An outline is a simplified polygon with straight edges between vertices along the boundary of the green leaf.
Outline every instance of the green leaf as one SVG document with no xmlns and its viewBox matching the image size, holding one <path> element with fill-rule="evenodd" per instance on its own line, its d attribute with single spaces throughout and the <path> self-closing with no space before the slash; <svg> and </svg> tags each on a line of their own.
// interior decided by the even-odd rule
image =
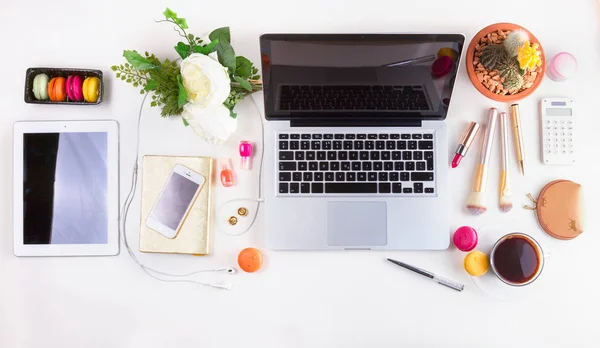
<svg viewBox="0 0 600 348">
<path fill-rule="evenodd" d="M 187 102 L 187 93 L 181 81 L 181 75 L 178 75 L 177 78 L 178 85 L 179 87 L 178 104 L 179 108 L 183 107 Z"/>
<path fill-rule="evenodd" d="M 117 67 L 118 66 L 115 65 L 111 66 L 111 70 L 114 71 L 118 70 L 117 69 Z"/>
<path fill-rule="evenodd" d="M 176 18 L 175 21 L 176 24 L 182 28 L 180 29 L 188 29 L 188 26 L 185 18 Z"/>
<path fill-rule="evenodd" d="M 163 13 L 166 19 L 171 19 L 175 20 L 177 18 L 177 14 L 168 8 L 166 8 L 166 9 Z"/>
<path fill-rule="evenodd" d="M 139 85 L 139 84 L 137 81 L 133 83 L 133 87 L 138 87 Z"/>
<path fill-rule="evenodd" d="M 225 41 L 229 43 L 231 42 L 230 35 L 230 28 L 228 27 L 224 27 L 216 29 L 209 34 L 209 37 L 211 41 L 217 40 L 222 41 L 220 42 Z"/>
<path fill-rule="evenodd" d="M 215 51 L 216 47 L 219 42 L 220 41 L 216 40 L 208 44 L 203 46 L 194 46 L 194 51 L 195 53 L 199 53 L 205 55 L 207 55 Z"/>
<path fill-rule="evenodd" d="M 260 75 L 255 75 L 250 78 L 253 80 L 259 80 L 260 79 Z"/>
<path fill-rule="evenodd" d="M 142 95 L 146 93 L 146 92 L 143 88 L 141 91 L 140 89 L 140 94 L 142 94 Z"/>
<path fill-rule="evenodd" d="M 116 73 L 116 78 L 120 78 L 121 74 L 122 73 Z"/>
<path fill-rule="evenodd" d="M 252 62 L 246 58 L 242 56 L 238 56 L 237 58 L 236 56 L 236 66 L 235 75 L 242 77 L 246 79 L 250 77 L 252 69 Z"/>
<path fill-rule="evenodd" d="M 218 61 L 225 67 L 229 69 L 229 74 L 232 75 L 235 73 L 236 67 L 236 61 L 235 52 L 232 46 L 226 41 L 220 41 L 216 46 L 216 50 L 218 57 Z"/>
<path fill-rule="evenodd" d="M 151 103 L 151 107 L 153 107 L 157 106 L 157 102 L 156 101 L 152 101 Z"/>
<path fill-rule="evenodd" d="M 219 41 L 216 47 L 216 50 L 218 55 L 218 59 L 221 64 L 229 69 L 229 74 L 231 75 L 235 73 L 236 67 L 236 63 L 235 52 L 233 48 L 230 43 L 230 31 L 229 27 L 222 27 L 215 30 L 209 34 L 209 38 L 213 41 L 217 40 Z"/>
<path fill-rule="evenodd" d="M 182 121 L 185 127 L 189 126 L 189 124 L 186 119 L 182 117 Z"/>
<path fill-rule="evenodd" d="M 174 48 L 181 58 L 184 59 L 188 57 L 190 53 L 190 46 L 186 44 L 183 42 L 178 42 L 176 46 Z M 166 61 L 164 61 L 166 62 L 162 65 L 169 64 L 171 63 Z"/>
<path fill-rule="evenodd" d="M 157 86 L 157 82 L 154 80 L 150 80 L 146 85 L 144 88 L 145 91 L 149 91 L 156 90 Z"/>
<path fill-rule="evenodd" d="M 245 79 L 241 77 L 237 76 L 234 76 L 234 80 L 239 83 L 240 83 L 241 87 L 247 90 L 248 91 L 252 91 L 252 87 L 250 83 Z"/>
<path fill-rule="evenodd" d="M 235 112 L 234 113 L 232 109 L 228 110 L 230 111 L 230 117 L 234 118 L 234 120 L 237 116 L 237 115 Z"/>
<path fill-rule="evenodd" d="M 123 55 L 126 59 L 135 69 L 140 70 L 152 70 L 158 68 L 154 64 L 147 59 L 140 55 L 137 51 L 133 50 L 124 50 Z"/>
</svg>

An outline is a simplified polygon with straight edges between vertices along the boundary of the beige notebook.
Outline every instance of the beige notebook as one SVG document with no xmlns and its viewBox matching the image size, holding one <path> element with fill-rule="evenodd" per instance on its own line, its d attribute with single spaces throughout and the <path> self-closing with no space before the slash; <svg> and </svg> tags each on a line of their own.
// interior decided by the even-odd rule
<svg viewBox="0 0 600 348">
<path fill-rule="evenodd" d="M 147 155 L 143 157 L 142 165 L 141 210 L 141 219 L 139 248 L 140 252 L 159 253 L 171 253 L 201 255 L 209 255 L 211 208 L 211 196 L 213 159 L 206 157 L 192 157 L 158 156 Z M 173 169 L 176 164 L 180 164 L 201 174 L 205 177 L 206 181 L 191 208 L 189 213 L 175 238 L 168 238 L 147 227 L 145 223 Z"/>
</svg>

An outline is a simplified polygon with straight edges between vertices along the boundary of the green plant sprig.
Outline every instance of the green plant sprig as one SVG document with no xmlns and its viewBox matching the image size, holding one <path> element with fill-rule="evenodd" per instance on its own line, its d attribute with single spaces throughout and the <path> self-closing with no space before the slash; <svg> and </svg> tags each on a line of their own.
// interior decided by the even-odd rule
<svg viewBox="0 0 600 348">
<path fill-rule="evenodd" d="M 210 43 L 206 44 L 199 38 L 187 32 L 188 27 L 186 19 L 178 17 L 176 13 L 168 8 L 163 12 L 165 19 L 156 22 L 167 22 L 174 25 L 174 30 L 187 41 L 180 41 L 174 48 L 182 60 L 194 53 L 207 55 L 216 51 L 219 63 L 226 68 L 231 81 L 231 91 L 224 104 L 230 111 L 231 117 L 236 118 L 236 114 L 233 110 L 239 101 L 244 99 L 247 95 L 262 89 L 258 70 L 251 61 L 242 56 L 236 56 L 231 43 L 230 27 L 224 27 L 213 30 L 209 35 Z M 140 93 L 153 92 L 151 106 L 161 108 L 161 115 L 165 117 L 175 115 L 180 115 L 183 111 L 183 107 L 187 102 L 187 94 L 183 85 L 179 65 L 176 61 L 165 59 L 163 61 L 145 51 L 144 57 L 135 50 L 127 50 L 122 53 L 128 63 L 110 67 L 116 73 L 116 77 L 136 87 L 141 87 Z"/>
</svg>

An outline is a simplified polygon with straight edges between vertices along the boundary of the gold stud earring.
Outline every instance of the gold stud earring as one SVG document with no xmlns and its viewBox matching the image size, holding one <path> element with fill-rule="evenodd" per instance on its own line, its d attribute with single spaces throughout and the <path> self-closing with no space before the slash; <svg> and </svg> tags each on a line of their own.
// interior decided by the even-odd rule
<svg viewBox="0 0 600 348">
<path fill-rule="evenodd" d="M 248 212 L 247 208 L 244 207 L 240 207 L 237 212 L 239 214 L 237 215 L 243 216 L 247 216 L 248 214 Z"/>
<path fill-rule="evenodd" d="M 233 226 L 234 225 L 236 225 L 238 221 L 237 217 L 233 216 L 231 216 L 228 220 L 229 224 Z"/>
</svg>

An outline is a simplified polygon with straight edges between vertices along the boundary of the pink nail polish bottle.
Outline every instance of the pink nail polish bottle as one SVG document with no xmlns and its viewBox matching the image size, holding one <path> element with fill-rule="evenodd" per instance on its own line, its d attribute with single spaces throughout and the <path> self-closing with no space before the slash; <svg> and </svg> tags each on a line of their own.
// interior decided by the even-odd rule
<svg viewBox="0 0 600 348">
<path fill-rule="evenodd" d="M 241 168 L 244 170 L 250 170 L 251 166 L 250 159 L 252 155 L 252 146 L 251 142 L 247 141 L 241 141 L 239 147 L 239 151 L 241 158 Z"/>
<path fill-rule="evenodd" d="M 221 162 L 221 170 L 222 168 L 220 175 L 221 182 L 224 187 L 229 187 L 233 186 L 234 182 L 233 171 L 230 166 L 229 161 L 230 160 L 226 160 Z"/>
</svg>

